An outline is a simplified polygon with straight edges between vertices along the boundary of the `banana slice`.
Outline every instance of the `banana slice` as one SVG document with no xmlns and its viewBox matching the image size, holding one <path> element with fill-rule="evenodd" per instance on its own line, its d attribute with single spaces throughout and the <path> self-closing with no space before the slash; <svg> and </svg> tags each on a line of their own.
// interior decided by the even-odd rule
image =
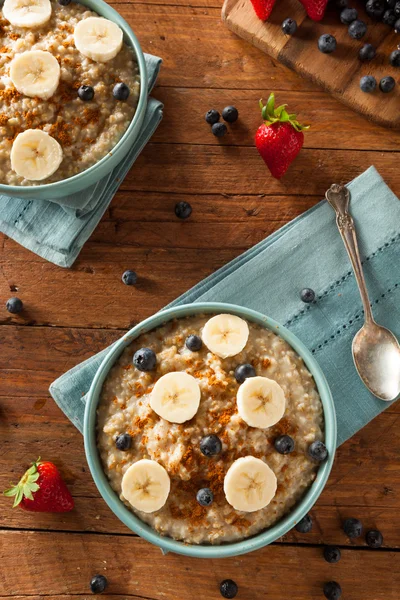
<svg viewBox="0 0 400 600">
<path fill-rule="evenodd" d="M 221 358 L 225 358 L 233 356 L 241 352 L 245 346 L 247 342 L 249 334 L 249 330 L 247 322 L 239 317 L 228 314 L 221 314 L 213 317 L 206 322 L 202 332 L 202 337 L 203 341 L 209 350 Z"/>
<path fill-rule="evenodd" d="M 29 129 L 24 132 L 18 134 L 13 143 L 10 155 L 11 161 L 11 168 L 20 176 L 32 181 L 37 181 L 45 179 L 52 175 L 59 167 L 63 158 L 63 153 L 60 144 L 52 137 L 44 131 L 37 129 Z"/>
<path fill-rule="evenodd" d="M 200 388 L 196 379 L 185 372 L 170 372 L 160 378 L 156 383 L 151 394 L 150 405 L 153 410 L 160 416 L 166 420 L 173 423 L 182 423 L 192 418 L 196 414 L 199 407 L 201 394 Z"/>
<path fill-rule="evenodd" d="M 58 86 L 60 78 L 60 66 L 56 58 L 50 52 L 39 50 L 27 51 L 17 55 L 12 61 L 10 67 L 10 77 L 16 89 L 21 93 L 29 97 L 39 97 L 43 99 L 48 99 L 54 94 Z"/>
<path fill-rule="evenodd" d="M 235 510 L 249 512 L 253 512 L 261 509 L 267 506 L 275 495 L 277 487 L 277 480 L 275 475 L 268 465 L 261 460 L 252 456 L 237 459 L 231 466 L 226 474 L 224 481 L 224 490 L 227 501 Z"/>
<path fill-rule="evenodd" d="M 90 17 L 80 21 L 76 26 L 74 32 L 74 39 L 76 48 L 85 56 L 97 62 L 106 62 L 112 59 L 118 54 L 122 47 L 123 41 L 123 33 L 119 26 L 113 22 L 104 18 L 98 17 Z"/>
<path fill-rule="evenodd" d="M 3 15 L 6 20 L 16 27 L 27 28 L 33 28 L 41 26 L 50 20 L 52 9 L 50 0 L 5 0 L 3 6 Z"/>
<path fill-rule="evenodd" d="M 278 422 L 284 416 L 286 402 L 283 390 L 277 382 L 265 377 L 257 376 L 246 379 L 240 386 L 237 393 L 237 405 L 239 414 L 244 421 L 252 427 L 263 429 L 270 427 Z"/>
<path fill-rule="evenodd" d="M 170 479 L 168 474 L 162 465 L 155 461 L 147 459 L 142 459 L 130 466 L 125 473 L 122 479 L 122 493 L 125 499 L 136 509 L 146 513 L 152 513 L 162 508 L 167 500 L 170 490 Z"/>
</svg>

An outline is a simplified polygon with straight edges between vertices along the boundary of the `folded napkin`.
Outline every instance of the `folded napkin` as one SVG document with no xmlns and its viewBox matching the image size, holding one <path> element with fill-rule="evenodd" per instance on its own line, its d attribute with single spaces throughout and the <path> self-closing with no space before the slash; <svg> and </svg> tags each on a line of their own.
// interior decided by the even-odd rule
<svg viewBox="0 0 400 600">
<path fill-rule="evenodd" d="M 286 326 L 303 341 L 313 354 L 323 370 L 330 386 L 336 408 L 338 424 L 338 446 L 390 405 L 371 396 L 359 378 L 352 361 L 351 342 L 363 319 L 362 306 L 357 287 L 343 243 L 335 224 L 335 214 L 327 202 L 323 201 L 220 269 L 174 301 L 170 306 L 199 301 L 221 301 L 241 305 L 268 315 Z M 379 323 L 388 327 L 400 338 L 400 275 L 398 267 L 400 263 L 400 202 L 387 186 L 375 169 L 372 167 L 348 185 L 351 192 L 351 209 L 356 223 L 367 283 L 374 314 Z M 51 385 L 50 392 L 57 403 L 78 429 L 82 431 L 85 396 L 97 369 L 108 350 L 106 349 L 66 373 Z M 299 299 L 300 290 L 306 287 L 316 290 L 316 303 L 306 305 Z M 327 181 L 327 189 L 332 182 Z"/>
<path fill-rule="evenodd" d="M 0 195 L 0 231 L 35 253 L 49 261 L 63 267 L 70 267 L 76 259 L 84 244 L 96 227 L 128 171 L 154 132 L 162 118 L 163 104 L 150 97 L 141 131 L 129 152 L 113 171 L 95 184 L 84 190 L 65 197 L 50 201 L 33 199 L 29 200 Z M 145 54 L 149 92 L 150 93 L 156 81 L 162 61 L 157 57 Z"/>
</svg>

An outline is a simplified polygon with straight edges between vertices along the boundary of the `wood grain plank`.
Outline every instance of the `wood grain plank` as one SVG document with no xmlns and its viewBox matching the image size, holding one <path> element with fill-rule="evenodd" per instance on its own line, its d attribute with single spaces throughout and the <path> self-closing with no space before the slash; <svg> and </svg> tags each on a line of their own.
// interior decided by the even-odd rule
<svg viewBox="0 0 400 600">
<path fill-rule="evenodd" d="M 242 600 L 266 597 L 273 599 L 290 598 L 294 600 L 320 599 L 323 582 L 333 579 L 340 581 L 347 600 L 360 600 L 360 590 L 367 589 L 369 596 L 375 600 L 395 600 L 400 582 L 399 554 L 391 552 L 375 552 L 359 550 L 344 550 L 342 559 L 337 565 L 329 565 L 323 560 L 321 549 L 273 545 L 249 555 L 227 559 L 194 559 L 171 554 L 163 557 L 159 549 L 138 538 L 88 535 L 75 535 L 46 533 L 4 532 L 0 533 L 0 554 L 3 570 L 2 595 L 12 596 L 17 588 L 19 595 L 77 595 L 89 593 L 88 584 L 94 573 L 103 572 L 109 580 L 108 593 L 118 595 L 136 594 L 148 598 L 168 600 L 196 600 L 200 598 L 219 599 L 219 582 L 228 577 L 237 580 Z M 19 557 L 18 562 L 13 559 L 15 554 Z"/>
<path fill-rule="evenodd" d="M 167 142 L 173 139 L 175 143 L 197 144 L 254 146 L 254 135 L 261 122 L 261 116 L 258 104 L 259 98 L 267 99 L 269 90 L 265 89 L 253 90 L 221 90 L 182 88 L 161 88 L 157 89 L 156 95 L 165 105 L 165 117 L 152 139 L 153 142 Z M 311 128 L 305 135 L 305 147 L 309 148 L 390 150 L 400 150 L 400 137 L 397 131 L 383 128 L 376 124 L 366 122 L 365 118 L 324 92 L 299 92 L 285 91 L 276 93 L 277 106 L 286 102 L 292 112 L 297 112 L 300 122 L 311 124 Z M 240 117 L 238 122 L 229 127 L 227 136 L 222 140 L 213 136 L 208 125 L 204 122 L 204 114 L 211 106 L 220 110 L 231 103 L 238 108 Z"/>
</svg>

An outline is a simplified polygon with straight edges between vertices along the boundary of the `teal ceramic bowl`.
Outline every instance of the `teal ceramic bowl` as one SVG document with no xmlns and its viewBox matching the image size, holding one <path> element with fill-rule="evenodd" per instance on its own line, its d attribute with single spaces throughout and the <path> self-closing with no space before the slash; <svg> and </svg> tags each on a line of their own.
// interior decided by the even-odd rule
<svg viewBox="0 0 400 600">
<path fill-rule="evenodd" d="M 223 303 L 197 303 L 168 309 L 160 312 L 136 326 L 115 343 L 103 361 L 96 374 L 90 389 L 86 406 L 84 424 L 84 441 L 87 460 L 94 480 L 100 493 L 113 512 L 128 528 L 148 541 L 158 546 L 165 553 L 170 552 L 201 558 L 216 558 L 241 555 L 263 547 L 273 542 L 286 533 L 311 509 L 321 493 L 327 481 L 334 459 L 336 444 L 336 419 L 334 405 L 327 382 L 318 364 L 302 342 L 288 330 L 271 319 L 257 312 L 237 306 Z M 325 443 L 329 451 L 329 459 L 320 466 L 315 480 L 302 499 L 290 513 L 275 525 L 251 538 L 241 541 L 217 546 L 185 544 L 160 535 L 131 512 L 120 500 L 111 487 L 103 471 L 96 444 L 96 417 L 97 407 L 103 384 L 110 369 L 127 345 L 141 334 L 159 326 L 174 318 L 207 313 L 232 313 L 273 331 L 285 339 L 302 358 L 313 376 L 323 404 L 325 423 Z"/>
<path fill-rule="evenodd" d="M 39 199 L 54 200 L 82 190 L 97 182 L 111 171 L 127 154 L 139 134 L 144 118 L 147 104 L 148 88 L 146 65 L 142 50 L 136 37 L 129 25 L 118 12 L 102 0 L 79 0 L 79 3 L 96 12 L 101 16 L 113 21 L 122 29 L 124 36 L 124 42 L 134 50 L 140 74 L 140 89 L 137 110 L 126 132 L 114 148 L 104 157 L 90 168 L 67 179 L 52 183 L 34 186 L 13 186 L 0 184 L 0 193 L 10 196 L 28 199 Z"/>
</svg>

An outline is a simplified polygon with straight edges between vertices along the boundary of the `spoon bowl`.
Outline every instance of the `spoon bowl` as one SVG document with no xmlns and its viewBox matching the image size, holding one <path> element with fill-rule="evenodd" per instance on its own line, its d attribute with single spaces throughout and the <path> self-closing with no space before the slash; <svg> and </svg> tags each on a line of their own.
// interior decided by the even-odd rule
<svg viewBox="0 0 400 600">
<path fill-rule="evenodd" d="M 367 323 L 358 331 L 353 340 L 352 348 L 354 361 L 357 370 L 360 377 L 368 389 L 376 396 L 380 399 L 386 401 L 393 401 L 400 395 L 400 346 L 396 338 L 391 331 L 371 321 Z"/>
</svg>

